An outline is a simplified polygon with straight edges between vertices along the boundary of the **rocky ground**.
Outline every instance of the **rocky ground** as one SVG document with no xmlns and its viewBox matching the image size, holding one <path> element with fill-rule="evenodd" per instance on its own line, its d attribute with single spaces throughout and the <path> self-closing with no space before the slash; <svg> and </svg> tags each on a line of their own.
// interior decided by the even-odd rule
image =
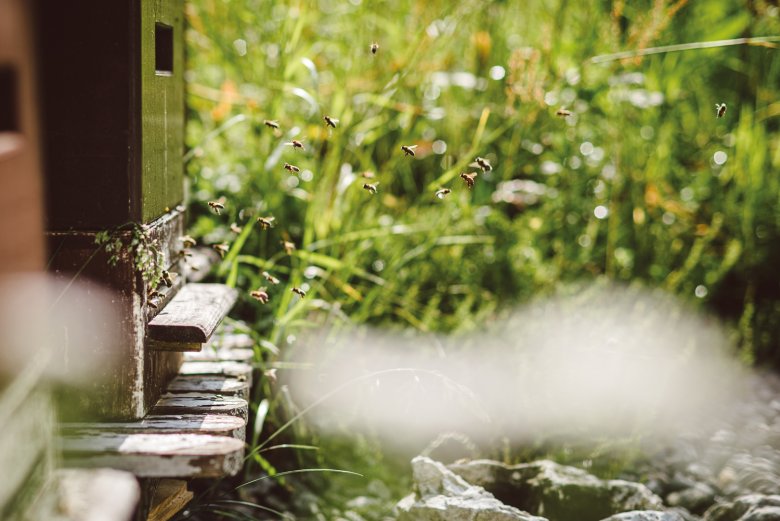
<svg viewBox="0 0 780 521">
<path fill-rule="evenodd" d="M 634 480 L 602 480 L 580 469 L 544 460 L 516 465 L 507 465 L 487 460 L 463 461 L 447 466 L 426 457 L 418 457 L 412 462 L 416 491 L 397 505 L 398 521 L 426 520 L 502 521 L 506 520 L 597 521 L 755 521 L 780 520 L 780 378 L 772 374 L 756 374 L 749 377 L 747 393 L 716 422 L 704 422 L 693 432 L 676 433 L 663 443 L 657 442 L 646 448 L 649 457 L 643 468 L 630 470 Z"/>
</svg>

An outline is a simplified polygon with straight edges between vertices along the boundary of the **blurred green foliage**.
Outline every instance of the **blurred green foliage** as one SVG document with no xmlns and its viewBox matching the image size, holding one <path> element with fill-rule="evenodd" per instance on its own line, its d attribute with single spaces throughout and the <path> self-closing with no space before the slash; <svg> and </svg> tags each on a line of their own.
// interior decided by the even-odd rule
<svg viewBox="0 0 780 521">
<path fill-rule="evenodd" d="M 528 0 L 446 0 L 344 1 L 190 0 L 187 5 L 187 171 L 191 186 L 191 233 L 206 244 L 230 244 L 217 274 L 243 291 L 238 311 L 267 350 L 275 354 L 306 327 L 358 323 L 451 332 L 473 329 L 515 303 L 553 292 L 568 284 L 601 278 L 662 288 L 725 318 L 745 360 L 780 361 L 780 240 L 780 98 L 780 62 L 776 40 L 592 62 L 594 56 L 683 43 L 780 35 L 780 9 L 775 1 L 602 0 L 595 2 Z M 480 174 L 470 190 L 458 174 L 480 171 L 471 165 L 477 156 L 489 159 L 494 169 Z M 367 468 L 380 473 L 382 453 L 374 448 L 363 453 Z M 284 392 L 276 395 L 270 409 L 295 408 Z M 271 301 L 262 305 L 248 293 L 265 286 Z M 206 203 L 224 196 L 226 209 L 216 216 Z M 263 229 L 255 221 L 260 216 L 274 216 L 273 228 Z M 310 435 L 303 424 L 295 424 L 296 440 Z M 417 145 L 415 157 L 404 156 L 401 145 Z M 325 125 L 324 115 L 340 120 L 334 130 Z M 453 191 L 444 199 L 433 195 L 443 186 Z M 717 103 L 727 103 L 725 116 L 716 118 Z M 281 284 L 271 285 L 261 272 L 279 277 Z M 296 176 L 283 168 L 286 162 L 301 168 Z M 304 151 L 285 144 L 294 139 L 304 142 Z M 340 440 L 318 441 L 339 451 Z M 378 183 L 376 195 L 363 188 L 364 183 Z M 562 107 L 572 112 L 567 118 L 555 114 Z M 268 379 L 259 391 L 271 395 Z M 291 288 L 302 288 L 307 296 L 298 297 Z M 282 240 L 296 245 L 288 254 Z M 274 469 L 260 457 L 258 466 Z M 278 131 L 264 124 L 276 120 Z"/>
</svg>

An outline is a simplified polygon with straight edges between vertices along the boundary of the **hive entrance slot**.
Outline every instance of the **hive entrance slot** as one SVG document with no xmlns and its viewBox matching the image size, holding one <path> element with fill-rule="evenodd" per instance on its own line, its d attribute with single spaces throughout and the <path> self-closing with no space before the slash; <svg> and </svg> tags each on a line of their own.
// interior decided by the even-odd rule
<svg viewBox="0 0 780 521">
<path fill-rule="evenodd" d="M 158 22 L 155 25 L 155 74 L 162 76 L 171 76 L 173 73 L 173 27 Z"/>
<path fill-rule="evenodd" d="M 19 132 L 19 123 L 18 112 L 19 102 L 17 90 L 17 72 L 15 68 L 9 65 L 0 65 L 0 132 Z"/>
</svg>

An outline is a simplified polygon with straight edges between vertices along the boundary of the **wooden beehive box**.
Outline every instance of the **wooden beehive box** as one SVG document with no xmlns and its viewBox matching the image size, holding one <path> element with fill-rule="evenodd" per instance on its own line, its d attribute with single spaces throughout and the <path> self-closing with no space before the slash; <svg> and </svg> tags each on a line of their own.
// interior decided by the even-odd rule
<svg viewBox="0 0 780 521">
<path fill-rule="evenodd" d="M 40 68 L 48 248 L 50 253 L 49 270 L 104 286 L 116 292 L 116 312 L 122 317 L 120 334 L 104 350 L 113 355 L 117 363 L 69 398 L 65 408 L 70 419 L 140 419 L 149 411 L 181 364 L 180 350 L 199 347 L 203 339 L 190 339 L 187 345 L 177 347 L 177 340 L 152 344 L 149 321 L 161 312 L 184 284 L 182 273 L 183 194 L 184 56 L 183 22 L 184 0 L 82 0 L 75 2 L 37 1 L 37 40 Z M 96 237 L 107 232 L 123 246 L 108 251 L 96 243 Z M 164 269 L 170 275 L 168 283 L 157 284 Z M 150 291 L 157 289 L 163 295 L 150 298 Z"/>
</svg>

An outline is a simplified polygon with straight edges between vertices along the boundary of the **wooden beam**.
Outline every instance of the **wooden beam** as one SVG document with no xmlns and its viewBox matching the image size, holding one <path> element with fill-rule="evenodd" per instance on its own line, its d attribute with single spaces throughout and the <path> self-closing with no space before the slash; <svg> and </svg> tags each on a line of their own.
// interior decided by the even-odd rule
<svg viewBox="0 0 780 521">
<path fill-rule="evenodd" d="M 176 394 L 181 393 L 201 392 L 219 394 L 233 396 L 247 400 L 249 399 L 250 387 L 249 382 L 235 378 L 218 375 L 195 375 L 189 376 L 179 375 L 167 386 L 167 392 Z"/>
<path fill-rule="evenodd" d="M 236 362 L 211 362 L 187 361 L 182 364 L 178 374 L 183 375 L 218 375 L 231 376 L 251 382 L 252 367 L 246 363 Z"/>
<path fill-rule="evenodd" d="M 141 421 L 131 422 L 85 422 L 61 424 L 62 432 L 67 435 L 82 434 L 94 434 L 102 432 L 108 432 L 122 434 L 140 433 L 149 434 L 168 434 L 172 433 L 191 434 L 206 434 L 232 437 L 243 441 L 245 437 L 245 431 L 246 421 L 237 415 L 202 413 L 198 414 L 175 414 L 149 415 Z"/>
<path fill-rule="evenodd" d="M 182 480 L 164 479 L 155 488 L 147 521 L 167 521 L 184 508 L 192 499 L 194 494 L 187 489 L 187 482 Z"/>
<path fill-rule="evenodd" d="M 248 404 L 246 400 L 233 396 L 227 396 L 204 393 L 183 393 L 179 394 L 165 393 L 151 411 L 154 415 L 212 414 L 225 414 L 238 417 L 246 421 L 248 416 Z"/>
<path fill-rule="evenodd" d="M 254 357 L 254 351 L 251 349 L 238 348 L 230 349 L 221 348 L 216 350 L 212 348 L 206 347 L 199 351 L 186 353 L 184 356 L 184 361 L 209 361 L 213 362 L 222 361 L 251 362 Z"/>
</svg>

